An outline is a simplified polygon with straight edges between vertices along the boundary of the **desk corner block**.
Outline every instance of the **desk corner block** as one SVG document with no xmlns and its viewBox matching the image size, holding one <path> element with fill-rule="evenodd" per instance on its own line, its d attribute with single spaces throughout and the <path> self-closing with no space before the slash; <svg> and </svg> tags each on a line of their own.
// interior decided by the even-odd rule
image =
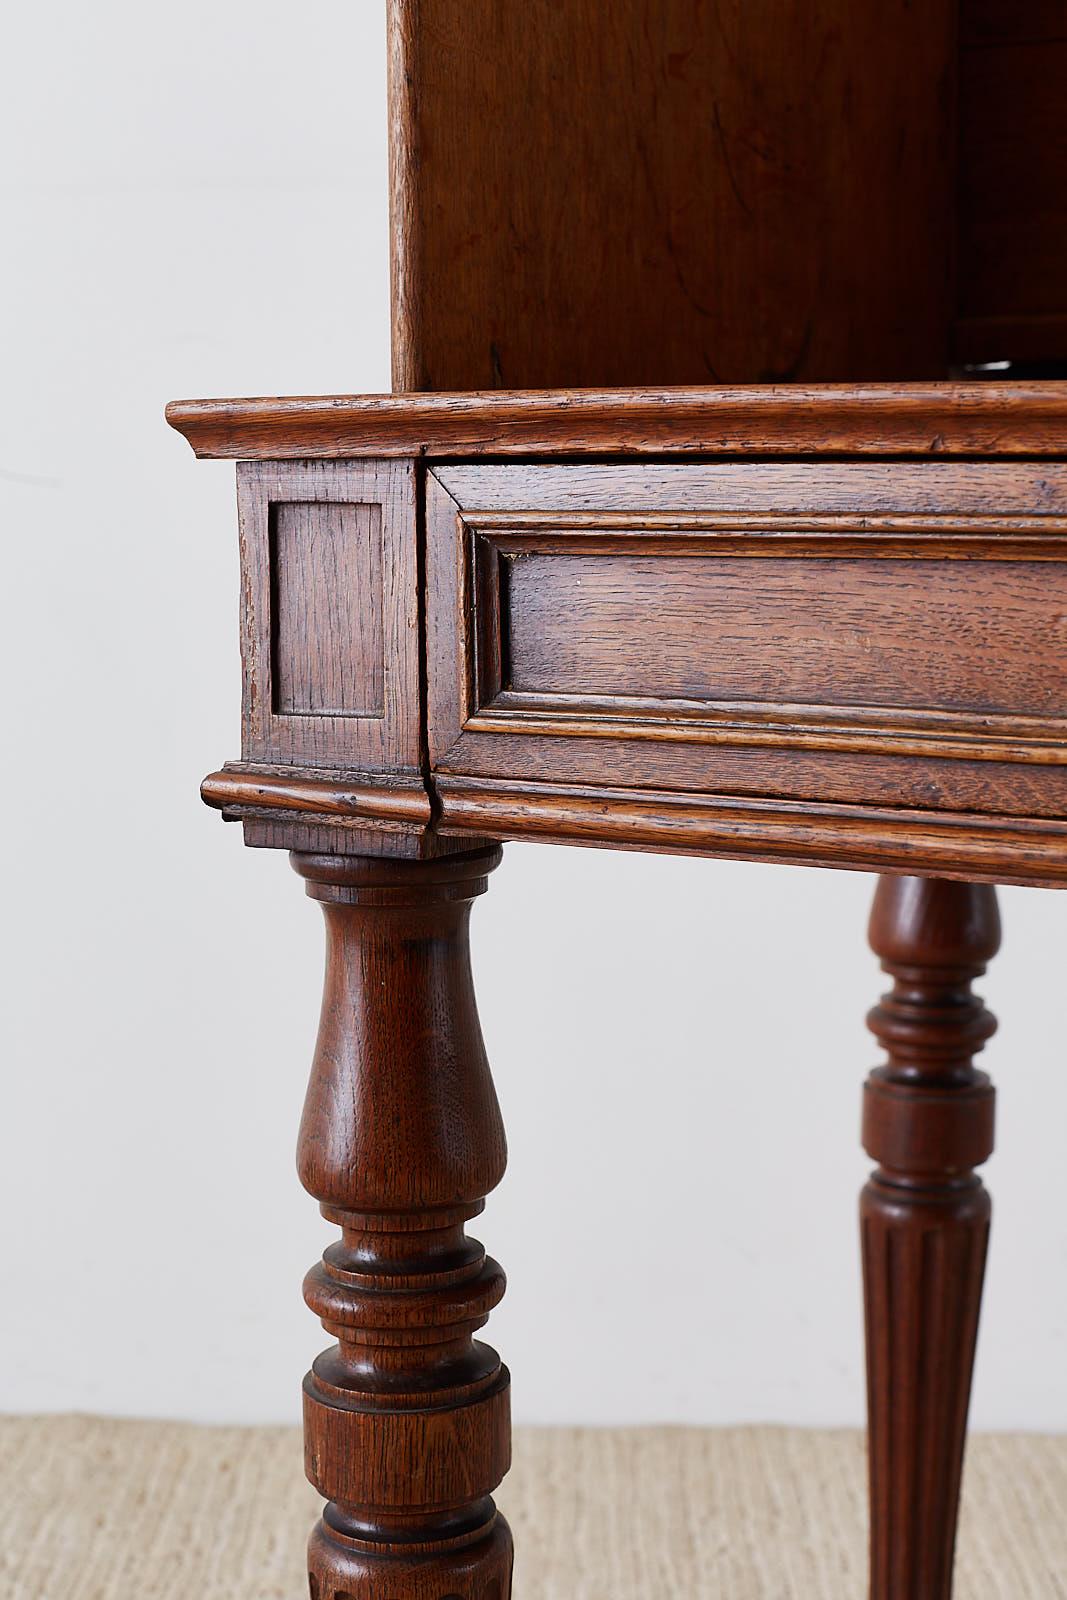
<svg viewBox="0 0 1067 1600">
<path fill-rule="evenodd" d="M 306 1475 L 328 1502 L 309 1544 L 310 1594 L 317 1600 L 508 1600 L 513 1542 L 491 1496 L 510 1465 L 509 1374 L 494 1350 L 474 1337 L 504 1293 L 504 1273 L 464 1229 L 504 1174 L 506 1156 L 504 1131 L 481 1036 L 470 971 L 468 924 L 472 900 L 483 892 L 501 851 L 492 846 L 429 862 L 295 854 L 292 863 L 326 913 L 327 963 L 320 1029 L 300 1133 L 298 1165 L 300 1180 L 343 1234 L 305 1279 L 305 1299 L 338 1342 L 316 1360 L 304 1383 Z"/>
<path fill-rule="evenodd" d="M 425 756 L 416 463 L 410 458 L 326 460 L 243 460 L 237 469 L 241 572 L 242 737 L 240 758 L 208 776 L 201 787 L 205 802 L 242 824 L 247 845 L 350 856 L 425 859 L 472 846 L 443 839 L 436 830 Z"/>
<path fill-rule="evenodd" d="M 964 1444 L 990 1220 L 990 1198 L 975 1170 L 993 1153 L 994 1091 L 987 1075 L 972 1064 L 997 1024 L 971 986 L 1000 946 L 1000 925 L 994 886 L 917 877 L 882 877 L 876 891 L 870 926 L 871 945 L 895 983 L 868 1017 L 868 1025 L 886 1050 L 887 1060 L 866 1080 L 863 1147 L 877 1165 L 860 1201 L 867 1333 L 871 1514 L 871 1600 L 948 1600 L 950 1596 Z"/>
</svg>

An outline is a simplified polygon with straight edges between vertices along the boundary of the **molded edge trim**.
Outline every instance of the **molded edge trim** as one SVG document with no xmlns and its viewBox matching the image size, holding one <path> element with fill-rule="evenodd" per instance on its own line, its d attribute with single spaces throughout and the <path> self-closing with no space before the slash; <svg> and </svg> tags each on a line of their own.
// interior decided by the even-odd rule
<svg viewBox="0 0 1067 1600">
<path fill-rule="evenodd" d="M 285 459 L 424 455 L 428 457 L 660 453 L 788 455 L 829 452 L 865 455 L 1067 455 L 1067 382 L 1007 383 L 958 383 L 527 391 L 173 401 L 166 409 L 167 420 L 202 458 Z"/>
<path fill-rule="evenodd" d="M 440 804 L 439 829 L 448 833 L 468 830 L 495 838 L 532 840 L 894 873 L 935 875 L 966 880 L 1067 887 L 1067 821 L 793 802 L 722 795 L 688 795 L 676 792 L 508 782 L 434 773 L 434 784 Z"/>
<path fill-rule="evenodd" d="M 205 804 L 239 817 L 252 810 L 257 816 L 274 811 L 308 813 L 330 819 L 373 819 L 427 826 L 431 819 L 431 800 L 420 777 L 405 780 L 395 777 L 382 784 L 360 775 L 308 775 L 296 768 L 285 774 L 244 765 L 229 765 L 205 778 L 200 788 Z"/>
</svg>

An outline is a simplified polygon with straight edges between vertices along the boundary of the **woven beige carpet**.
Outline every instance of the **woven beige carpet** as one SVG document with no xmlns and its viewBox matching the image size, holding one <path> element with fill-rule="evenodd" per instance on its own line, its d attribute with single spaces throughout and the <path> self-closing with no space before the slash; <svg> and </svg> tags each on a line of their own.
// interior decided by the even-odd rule
<svg viewBox="0 0 1067 1600">
<path fill-rule="evenodd" d="M 516 1600 L 864 1600 L 864 1449 L 857 1433 L 750 1428 L 722 1430 L 517 1430 L 514 1468 L 498 1498 L 517 1535 Z M 72 1417 L 0 1419 L 0 1597 L 16 1600 L 304 1600 L 303 1543 L 319 1501 L 302 1477 L 299 1435 L 289 1428 L 218 1428 Z M 956 1600 L 1067 1600 L 1067 1438 L 978 1436 L 968 1456 Z"/>
</svg>

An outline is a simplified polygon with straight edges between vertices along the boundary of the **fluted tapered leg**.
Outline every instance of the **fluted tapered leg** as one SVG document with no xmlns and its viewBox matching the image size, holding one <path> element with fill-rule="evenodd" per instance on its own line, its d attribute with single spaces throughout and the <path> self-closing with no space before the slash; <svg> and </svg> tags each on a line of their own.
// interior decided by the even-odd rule
<svg viewBox="0 0 1067 1600">
<path fill-rule="evenodd" d="M 343 1234 L 305 1281 L 305 1297 L 338 1343 L 317 1359 L 304 1384 L 306 1471 L 328 1503 L 308 1547 L 311 1600 L 507 1600 L 511 1586 L 512 1538 L 491 1497 L 510 1460 L 509 1376 L 493 1350 L 473 1337 L 505 1290 L 503 1272 L 464 1231 L 504 1172 L 507 1149 L 481 1037 L 470 972 L 467 930 L 470 906 L 501 854 L 494 848 L 429 863 L 296 855 L 293 863 L 325 910 L 329 948 L 320 1031 L 300 1135 L 299 1176 Z"/>
<path fill-rule="evenodd" d="M 989 1197 L 974 1169 L 993 1151 L 993 1089 L 971 1059 L 995 1030 L 995 1020 L 970 988 L 1000 944 L 996 891 L 990 886 L 917 878 L 881 878 L 870 923 L 870 943 L 895 983 L 867 1020 L 887 1052 L 887 1062 L 870 1075 L 865 1092 L 864 1149 L 878 1165 L 861 1197 L 868 1364 L 872 1600 L 946 1600 L 950 1597 L 962 1460 L 990 1216 Z"/>
</svg>

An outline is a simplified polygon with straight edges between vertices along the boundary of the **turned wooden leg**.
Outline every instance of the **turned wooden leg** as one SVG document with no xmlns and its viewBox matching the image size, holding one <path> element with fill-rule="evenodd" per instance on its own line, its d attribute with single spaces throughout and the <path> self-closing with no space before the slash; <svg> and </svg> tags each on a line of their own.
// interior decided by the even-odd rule
<svg viewBox="0 0 1067 1600">
<path fill-rule="evenodd" d="M 328 1503 L 309 1543 L 311 1600 L 507 1600 L 511 1584 L 512 1538 L 491 1497 L 510 1462 L 509 1376 L 493 1349 L 473 1338 L 503 1294 L 505 1276 L 464 1229 L 504 1173 L 507 1147 L 481 1036 L 470 971 L 468 936 L 469 907 L 501 855 L 496 847 L 429 863 L 295 854 L 292 862 L 325 910 L 328 950 L 321 1024 L 300 1136 L 299 1177 L 343 1235 L 305 1279 L 305 1297 L 338 1343 L 317 1359 L 304 1383 L 306 1471 Z"/>
<path fill-rule="evenodd" d="M 996 1021 L 970 989 L 1000 945 L 999 917 L 994 887 L 932 879 L 880 878 L 869 923 L 871 945 L 895 983 L 867 1020 L 889 1057 L 866 1082 L 863 1147 L 878 1165 L 862 1195 L 861 1212 L 867 1331 L 872 1600 L 949 1600 L 963 1453 L 990 1216 L 990 1199 L 974 1170 L 993 1150 L 994 1093 L 986 1075 L 974 1068 L 972 1058 L 995 1030 Z"/>
</svg>

